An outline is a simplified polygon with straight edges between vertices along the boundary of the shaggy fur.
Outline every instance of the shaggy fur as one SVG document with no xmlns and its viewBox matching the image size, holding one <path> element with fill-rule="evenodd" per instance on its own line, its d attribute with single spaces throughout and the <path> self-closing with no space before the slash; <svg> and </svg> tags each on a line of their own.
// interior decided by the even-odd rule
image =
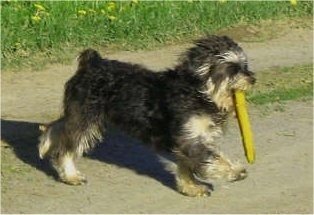
<svg viewBox="0 0 314 215">
<path fill-rule="evenodd" d="M 102 58 L 96 50 L 88 49 L 81 53 L 77 71 L 73 77 L 66 83 L 63 104 L 64 110 L 61 118 L 41 128 L 43 132 L 40 138 L 39 153 L 41 158 L 49 158 L 63 182 L 75 185 L 85 183 L 86 179 L 75 167 L 74 160 L 103 140 L 107 127 L 112 126 L 156 148 L 170 150 L 175 154 L 177 167 L 176 172 L 176 180 L 178 191 L 188 196 L 205 196 L 209 194 L 208 187 L 200 183 L 198 179 L 209 182 L 213 178 L 223 178 L 230 181 L 239 180 L 245 178 L 247 174 L 244 168 L 231 162 L 219 152 L 216 139 L 223 134 L 223 127 L 229 114 L 234 111 L 233 98 L 233 89 L 247 90 L 255 81 L 254 74 L 248 70 L 246 55 L 240 47 L 228 37 L 208 36 L 195 42 L 195 46 L 182 55 L 180 62 L 175 68 L 160 72 L 155 72 L 138 65 Z"/>
</svg>

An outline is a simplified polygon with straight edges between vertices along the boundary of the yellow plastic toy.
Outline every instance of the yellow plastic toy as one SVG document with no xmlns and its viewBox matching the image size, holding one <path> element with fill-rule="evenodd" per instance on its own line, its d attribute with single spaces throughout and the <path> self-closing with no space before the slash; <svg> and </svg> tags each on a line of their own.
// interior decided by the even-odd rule
<svg viewBox="0 0 314 215">
<path fill-rule="evenodd" d="M 241 132 L 243 145 L 245 153 L 248 163 L 254 163 L 255 159 L 255 153 L 253 141 L 253 137 L 251 129 L 247 110 L 246 105 L 245 95 L 243 91 L 239 90 L 236 90 L 234 94 L 235 94 L 234 99 L 235 97 L 235 107 L 239 125 Z"/>
</svg>

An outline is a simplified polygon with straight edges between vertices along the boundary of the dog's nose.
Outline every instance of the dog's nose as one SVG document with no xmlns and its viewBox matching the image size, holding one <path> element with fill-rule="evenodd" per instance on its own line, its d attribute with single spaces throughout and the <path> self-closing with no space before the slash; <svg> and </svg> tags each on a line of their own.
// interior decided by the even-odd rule
<svg viewBox="0 0 314 215">
<path fill-rule="evenodd" d="M 255 74 L 251 71 L 248 70 L 244 72 L 246 74 L 248 81 L 251 85 L 254 85 L 256 82 Z"/>
<path fill-rule="evenodd" d="M 248 175 L 248 173 L 246 169 L 244 169 L 240 171 L 238 176 L 236 177 L 238 178 L 235 180 L 239 181 L 237 180 L 242 180 L 246 178 Z"/>
<path fill-rule="evenodd" d="M 256 82 L 256 78 L 253 76 L 251 76 L 249 82 L 250 80 L 250 82 L 253 86 Z"/>
</svg>

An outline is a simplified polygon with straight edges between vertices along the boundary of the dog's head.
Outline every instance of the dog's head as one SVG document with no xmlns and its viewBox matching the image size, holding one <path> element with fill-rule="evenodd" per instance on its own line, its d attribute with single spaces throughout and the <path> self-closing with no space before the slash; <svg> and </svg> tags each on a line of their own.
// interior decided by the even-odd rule
<svg viewBox="0 0 314 215">
<path fill-rule="evenodd" d="M 230 92 L 237 89 L 246 91 L 254 84 L 256 80 L 253 72 L 248 69 L 248 65 L 247 58 L 245 54 L 239 47 L 237 50 L 229 50 L 217 55 L 213 56 L 206 62 L 195 70 L 196 74 L 203 77 L 206 81 L 206 86 L 211 94 L 217 93 L 219 91 L 223 91 Z"/>
<path fill-rule="evenodd" d="M 218 107 L 228 111 L 233 109 L 233 103 L 232 101 L 233 91 L 237 89 L 246 91 L 254 84 L 256 80 L 253 72 L 249 70 L 247 57 L 243 50 L 231 39 L 225 36 L 220 37 L 218 36 L 208 36 L 195 42 L 195 46 L 188 50 L 188 51 L 181 59 L 181 63 L 178 67 L 191 71 L 204 83 L 202 91 L 219 106 Z"/>
</svg>

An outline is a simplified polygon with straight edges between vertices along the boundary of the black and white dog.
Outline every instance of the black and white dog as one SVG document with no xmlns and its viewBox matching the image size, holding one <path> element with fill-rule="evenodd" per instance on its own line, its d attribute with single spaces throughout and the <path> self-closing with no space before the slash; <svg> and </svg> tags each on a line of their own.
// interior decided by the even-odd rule
<svg viewBox="0 0 314 215">
<path fill-rule="evenodd" d="M 208 36 L 195 42 L 195 46 L 182 55 L 179 63 L 174 69 L 158 72 L 151 71 L 139 65 L 116 61 L 103 58 L 95 50 L 87 49 L 80 54 L 78 68 L 74 76 L 66 83 L 63 104 L 63 113 L 62 117 L 41 128 L 43 132 L 40 138 L 39 153 L 41 158 L 49 158 L 52 164 L 58 173 L 61 181 L 74 185 L 85 183 L 86 179 L 75 167 L 74 160 L 103 140 L 107 126 L 112 126 L 148 144 L 152 144 L 157 148 L 171 150 L 176 156 L 176 181 L 178 191 L 189 196 L 205 196 L 209 194 L 208 188 L 205 184 L 200 184 L 196 178 L 207 181 L 213 178 L 221 178 L 231 181 L 239 180 L 248 176 L 245 168 L 231 162 L 218 149 L 215 139 L 222 135 L 224 125 L 228 117 L 234 111 L 233 94 L 234 89 L 248 90 L 255 82 L 254 74 L 248 70 L 247 57 L 241 48 L 232 40 L 225 36 Z"/>
</svg>

